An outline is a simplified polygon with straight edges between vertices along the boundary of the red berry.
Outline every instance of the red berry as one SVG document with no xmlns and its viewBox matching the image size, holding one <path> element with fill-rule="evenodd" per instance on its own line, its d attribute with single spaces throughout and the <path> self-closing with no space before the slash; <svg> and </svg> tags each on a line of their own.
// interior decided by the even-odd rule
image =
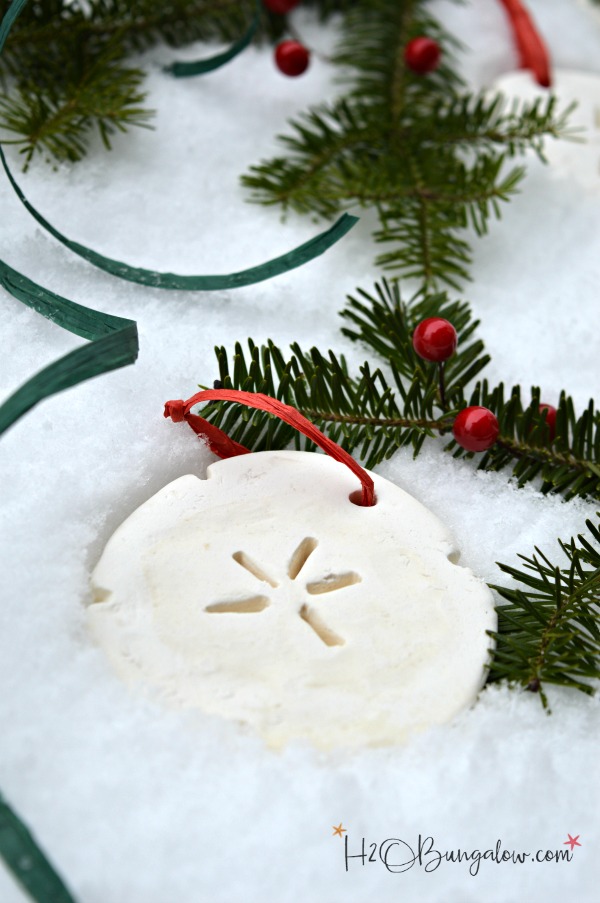
<svg viewBox="0 0 600 903">
<path fill-rule="evenodd" d="M 426 360 L 434 362 L 441 362 L 447 360 L 455 351 L 457 344 L 457 334 L 455 328 L 448 320 L 438 317 L 431 317 L 420 322 L 414 330 L 412 341 L 414 349 L 418 355 Z"/>
<path fill-rule="evenodd" d="M 286 40 L 277 45 L 275 52 L 275 61 L 277 66 L 282 73 L 288 76 L 296 76 L 300 75 L 307 69 L 309 62 L 309 50 L 297 41 L 290 40 Z"/>
<path fill-rule="evenodd" d="M 272 12 L 279 15 L 284 15 L 288 13 L 299 4 L 300 0 L 263 0 L 264 6 Z"/>
<path fill-rule="evenodd" d="M 413 72 L 420 74 L 426 74 L 433 71 L 438 67 L 441 56 L 441 51 L 440 47 L 436 41 L 425 36 L 418 36 L 409 41 L 405 48 L 404 56 L 406 64 Z"/>
<path fill-rule="evenodd" d="M 556 419 L 557 411 L 555 407 L 549 404 L 541 402 L 539 405 L 540 412 L 544 413 L 549 432 L 549 436 L 552 441 L 555 438 L 556 428 Z"/>
<path fill-rule="evenodd" d="M 499 426 L 497 418 L 489 409 L 479 406 L 472 406 L 464 409 L 457 415 L 453 425 L 453 434 L 456 442 L 468 451 L 475 452 L 484 451 L 490 448 L 497 440 L 499 433 Z"/>
</svg>

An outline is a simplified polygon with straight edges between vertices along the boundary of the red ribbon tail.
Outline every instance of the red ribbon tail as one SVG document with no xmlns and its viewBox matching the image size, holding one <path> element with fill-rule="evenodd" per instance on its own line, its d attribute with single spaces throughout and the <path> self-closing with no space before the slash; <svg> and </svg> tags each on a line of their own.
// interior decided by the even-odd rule
<svg viewBox="0 0 600 903">
<path fill-rule="evenodd" d="M 249 453 L 249 449 L 233 440 L 223 431 L 211 423 L 196 415 L 190 413 L 190 404 L 181 400 L 172 400 L 165 403 L 164 412 L 164 418 L 170 418 L 174 423 L 186 421 L 195 433 L 205 439 L 211 451 L 222 458 L 226 458 Z"/>
<path fill-rule="evenodd" d="M 195 433 L 199 435 L 206 440 L 207 444 L 212 452 L 222 458 L 227 458 L 250 453 L 249 449 L 231 439 L 227 434 L 211 423 L 197 415 L 188 413 L 185 418 L 188 423 Z"/>
<path fill-rule="evenodd" d="M 538 84 L 543 87 L 550 87 L 552 83 L 550 58 L 548 50 L 530 14 L 520 0 L 500 0 L 505 9 L 511 24 L 520 59 L 521 65 L 531 71 L 535 77 Z"/>
</svg>

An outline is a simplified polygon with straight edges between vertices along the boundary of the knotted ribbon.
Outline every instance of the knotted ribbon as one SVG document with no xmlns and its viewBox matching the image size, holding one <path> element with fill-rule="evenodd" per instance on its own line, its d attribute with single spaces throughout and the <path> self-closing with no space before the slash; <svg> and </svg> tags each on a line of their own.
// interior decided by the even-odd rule
<svg viewBox="0 0 600 903">
<path fill-rule="evenodd" d="M 233 440 L 223 431 L 198 415 L 191 414 L 191 408 L 200 402 L 217 401 L 232 401 L 273 414 L 306 436 L 326 453 L 335 460 L 346 465 L 358 478 L 361 484 L 360 496 L 355 499 L 352 493 L 351 501 L 362 506 L 373 506 L 376 502 L 373 480 L 367 471 L 354 460 L 351 455 L 324 434 L 310 421 L 294 407 L 265 394 L 229 389 L 210 389 L 200 391 L 187 400 L 172 400 L 165 403 L 164 416 L 176 422 L 186 421 L 195 433 L 203 437 L 212 452 L 223 458 L 250 453 L 249 449 Z"/>
</svg>

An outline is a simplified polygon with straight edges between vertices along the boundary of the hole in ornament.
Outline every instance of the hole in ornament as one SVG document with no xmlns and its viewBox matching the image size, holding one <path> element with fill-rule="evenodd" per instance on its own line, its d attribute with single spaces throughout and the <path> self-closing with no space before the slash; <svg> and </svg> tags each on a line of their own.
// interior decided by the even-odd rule
<svg viewBox="0 0 600 903">
<path fill-rule="evenodd" d="M 352 492 L 348 497 L 352 504 L 356 505 L 360 507 L 373 507 L 363 505 L 363 495 L 362 490 L 359 489 Z M 374 497 L 373 506 L 377 504 L 377 499 L 375 495 Z"/>
<path fill-rule="evenodd" d="M 255 613 L 264 610 L 269 604 L 269 599 L 264 596 L 257 596 L 237 601 L 226 601 L 212 604 L 205 607 L 205 611 L 211 613 Z"/>
<path fill-rule="evenodd" d="M 328 575 L 320 580 L 307 584 L 306 588 L 308 593 L 312 595 L 327 593 L 355 584 L 361 582 L 361 576 L 354 572 L 343 573 L 338 575 L 334 574 Z"/>
<path fill-rule="evenodd" d="M 317 540 L 307 536 L 299 545 L 293 554 L 290 561 L 288 569 L 288 575 L 290 579 L 295 579 L 299 573 L 309 557 L 316 548 L 318 544 Z"/>
<path fill-rule="evenodd" d="M 327 627 L 315 611 L 305 604 L 301 608 L 299 613 L 301 617 L 314 631 L 322 641 L 328 646 L 344 645 L 344 640 L 333 631 Z"/>
<path fill-rule="evenodd" d="M 459 550 L 455 550 L 447 555 L 449 561 L 454 565 L 458 565 L 461 557 L 461 553 Z"/>
<path fill-rule="evenodd" d="M 92 604 L 96 604 L 104 602 L 112 595 L 111 591 L 101 587 L 93 587 L 92 596 Z"/>
<path fill-rule="evenodd" d="M 232 558 L 239 564 L 260 580 L 266 582 L 273 587 L 277 587 L 278 583 L 266 574 L 261 567 L 257 564 L 245 553 L 241 551 L 233 553 Z"/>
</svg>

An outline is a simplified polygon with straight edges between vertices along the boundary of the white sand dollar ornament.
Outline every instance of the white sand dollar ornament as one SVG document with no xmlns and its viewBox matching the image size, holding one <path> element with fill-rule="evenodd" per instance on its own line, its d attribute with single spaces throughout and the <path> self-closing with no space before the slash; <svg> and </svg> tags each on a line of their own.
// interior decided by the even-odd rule
<svg viewBox="0 0 600 903">
<path fill-rule="evenodd" d="M 88 608 L 91 628 L 126 682 L 154 687 L 167 702 L 234 719 L 253 728 L 275 749 L 292 740 L 305 740 L 322 749 L 394 744 L 429 726 L 447 721 L 474 699 L 483 682 L 490 642 L 486 632 L 497 627 L 491 592 L 470 570 L 456 565 L 457 550 L 446 528 L 428 509 L 398 487 L 372 473 L 377 503 L 369 507 L 353 503 L 348 497 L 360 487 L 354 472 L 326 455 L 290 451 L 242 454 L 210 465 L 205 481 L 189 474 L 174 481 L 136 510 L 112 535 L 92 576 L 97 601 Z"/>
</svg>

